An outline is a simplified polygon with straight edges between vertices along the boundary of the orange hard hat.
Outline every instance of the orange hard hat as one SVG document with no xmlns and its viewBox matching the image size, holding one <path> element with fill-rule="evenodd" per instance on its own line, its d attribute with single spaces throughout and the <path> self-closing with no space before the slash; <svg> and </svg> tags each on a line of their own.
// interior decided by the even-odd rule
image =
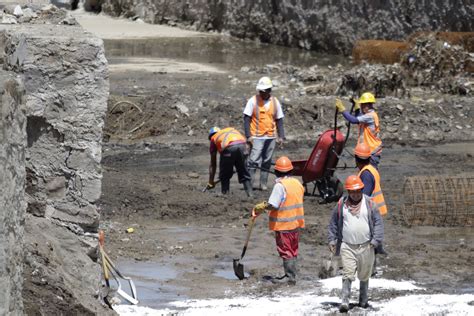
<svg viewBox="0 0 474 316">
<path fill-rule="evenodd" d="M 364 143 L 361 143 L 357 145 L 354 150 L 354 155 L 362 159 L 366 159 L 370 158 L 371 154 L 371 153 L 370 149 L 368 145 Z"/>
<path fill-rule="evenodd" d="M 364 186 L 363 182 L 362 181 L 359 176 L 355 175 L 352 175 L 348 176 L 345 182 L 345 188 L 350 191 L 353 191 L 362 189 Z"/>
<path fill-rule="evenodd" d="M 275 165 L 275 170 L 281 172 L 288 172 L 292 170 L 293 168 L 292 162 L 290 161 L 288 157 L 284 156 L 278 158 Z"/>
</svg>

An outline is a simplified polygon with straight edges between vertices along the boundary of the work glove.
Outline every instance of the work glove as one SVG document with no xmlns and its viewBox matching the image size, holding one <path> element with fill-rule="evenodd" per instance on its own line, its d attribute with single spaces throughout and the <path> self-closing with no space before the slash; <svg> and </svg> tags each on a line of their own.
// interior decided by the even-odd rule
<svg viewBox="0 0 474 316">
<path fill-rule="evenodd" d="M 346 109 L 343 103 L 340 99 L 336 99 L 335 106 L 338 112 L 341 113 L 346 110 Z"/>
<path fill-rule="evenodd" d="M 355 111 L 360 110 L 360 103 L 356 101 L 358 100 L 355 99 L 350 100 L 352 101 L 354 105 L 353 110 Z"/>
<path fill-rule="evenodd" d="M 261 213 L 265 212 L 265 211 L 268 207 L 268 203 L 265 201 L 257 204 L 256 204 L 252 211 L 252 216 L 255 217 L 259 216 Z"/>
<path fill-rule="evenodd" d="M 209 182 L 206 187 L 206 190 L 213 189 L 215 187 L 215 183 L 213 182 Z"/>
</svg>

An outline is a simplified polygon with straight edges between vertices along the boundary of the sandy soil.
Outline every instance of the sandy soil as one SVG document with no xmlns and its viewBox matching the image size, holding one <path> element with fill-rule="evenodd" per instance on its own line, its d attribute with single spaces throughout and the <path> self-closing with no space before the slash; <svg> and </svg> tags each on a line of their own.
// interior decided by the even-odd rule
<svg viewBox="0 0 474 316">
<path fill-rule="evenodd" d="M 111 96 L 106 127 L 103 162 L 103 191 L 100 203 L 102 220 L 101 226 L 106 232 L 106 246 L 112 257 L 139 282 L 143 305 L 161 307 L 170 301 L 185 298 L 215 298 L 242 295 L 272 296 L 288 290 L 262 281 L 262 276 L 282 274 L 281 262 L 276 253 L 273 236 L 268 230 L 265 216 L 260 217 L 253 233 L 244 263 L 250 277 L 240 282 L 233 276 L 232 259 L 238 257 L 243 246 L 250 209 L 256 203 L 268 198 L 269 192 L 256 192 L 256 198 L 248 199 L 234 178 L 231 185 L 232 193 L 225 197 L 213 192 L 201 192 L 207 180 L 208 150 L 205 130 L 213 124 L 241 126 L 241 106 L 253 91 L 253 81 L 262 74 L 241 75 L 240 80 L 229 86 L 229 75 L 217 72 L 199 73 L 199 66 L 184 72 L 144 72 L 132 62 L 128 66 L 112 65 L 111 70 Z M 397 280 L 410 279 L 425 285 L 431 293 L 453 293 L 472 292 L 473 276 L 474 235 L 471 229 L 440 227 L 409 227 L 402 220 L 401 212 L 403 203 L 402 188 L 405 176 L 447 174 L 462 174 L 474 168 L 472 139 L 468 142 L 446 146 L 438 146 L 432 143 L 388 142 L 381 165 L 383 188 L 389 208 L 389 214 L 385 221 L 386 248 L 390 255 L 381 259 L 380 276 Z M 313 287 L 316 280 L 325 276 L 321 268 L 329 256 L 326 244 L 326 228 L 333 205 L 320 204 L 317 197 L 306 197 L 305 202 L 306 228 L 302 234 L 299 262 L 300 279 L 293 291 Z M 287 127 L 290 139 L 283 149 L 277 150 L 276 155 L 289 155 L 292 159 L 308 157 L 319 131 L 332 127 L 332 107 L 309 124 L 301 121 L 309 118 L 308 112 L 299 111 L 298 104 L 312 104 L 313 100 L 306 95 L 289 103 Z M 106 38 L 134 36 L 128 26 L 134 25 L 143 37 L 142 28 L 156 27 L 157 36 L 198 36 L 196 33 L 128 22 L 125 31 L 110 23 L 97 34 Z M 98 28 L 96 22 L 106 17 L 79 16 L 79 21 L 92 30 Z M 373 292 L 370 299 L 377 300 L 398 296 L 397 292 Z M 356 170 L 348 169 L 336 173 L 342 179 Z M 135 105 L 116 106 L 123 99 Z M 280 97 L 286 91 L 282 89 L 274 92 Z M 136 231 L 131 234 L 125 232 L 131 226 Z M 124 73 L 126 67 L 137 71 Z M 186 110 L 178 106 L 181 102 L 187 106 Z M 346 157 L 348 164 L 352 166 L 352 158 Z M 229 70 L 220 66 L 219 71 Z"/>
<path fill-rule="evenodd" d="M 168 37 L 179 37 L 212 36 L 204 33 L 190 31 L 162 25 L 152 25 L 139 21 L 135 21 L 119 18 L 114 18 L 101 14 L 96 15 L 84 12 L 83 10 L 76 10 L 71 12 L 71 13 L 86 31 L 88 31 L 103 39 L 130 39 L 145 38 Z"/>
</svg>

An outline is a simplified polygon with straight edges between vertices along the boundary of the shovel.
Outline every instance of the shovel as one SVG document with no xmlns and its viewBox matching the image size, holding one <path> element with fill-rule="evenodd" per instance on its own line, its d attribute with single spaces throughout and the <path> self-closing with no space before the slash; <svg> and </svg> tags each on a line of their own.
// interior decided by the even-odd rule
<svg viewBox="0 0 474 316">
<path fill-rule="evenodd" d="M 220 179 L 216 181 L 215 180 L 214 185 L 217 185 L 221 180 Z M 202 192 L 206 192 L 208 190 L 207 185 L 202 191 Z"/>
<path fill-rule="evenodd" d="M 243 258 L 246 252 L 248 244 L 255 221 L 257 217 L 251 217 L 250 221 L 249 219 L 248 230 L 246 240 L 242 251 L 240 259 L 233 259 L 233 266 L 235 275 L 237 276 L 239 280 L 243 280 L 245 278 L 244 271 L 244 266 L 240 262 Z"/>
<path fill-rule="evenodd" d="M 332 277 L 336 276 L 338 268 L 338 259 L 331 251 L 331 255 L 329 260 L 326 260 L 325 264 L 324 265 L 325 273 L 328 275 L 326 276 Z"/>
</svg>

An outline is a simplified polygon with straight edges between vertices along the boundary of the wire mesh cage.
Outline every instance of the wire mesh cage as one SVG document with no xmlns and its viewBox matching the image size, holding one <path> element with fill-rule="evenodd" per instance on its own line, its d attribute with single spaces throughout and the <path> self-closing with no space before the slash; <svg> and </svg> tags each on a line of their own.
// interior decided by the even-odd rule
<svg viewBox="0 0 474 316">
<path fill-rule="evenodd" d="M 415 225 L 442 226 L 474 226 L 474 174 L 464 174 L 460 176 L 419 176 L 406 178 L 403 189 L 404 195 L 404 204 L 402 210 L 402 214 L 406 224 Z"/>
</svg>

